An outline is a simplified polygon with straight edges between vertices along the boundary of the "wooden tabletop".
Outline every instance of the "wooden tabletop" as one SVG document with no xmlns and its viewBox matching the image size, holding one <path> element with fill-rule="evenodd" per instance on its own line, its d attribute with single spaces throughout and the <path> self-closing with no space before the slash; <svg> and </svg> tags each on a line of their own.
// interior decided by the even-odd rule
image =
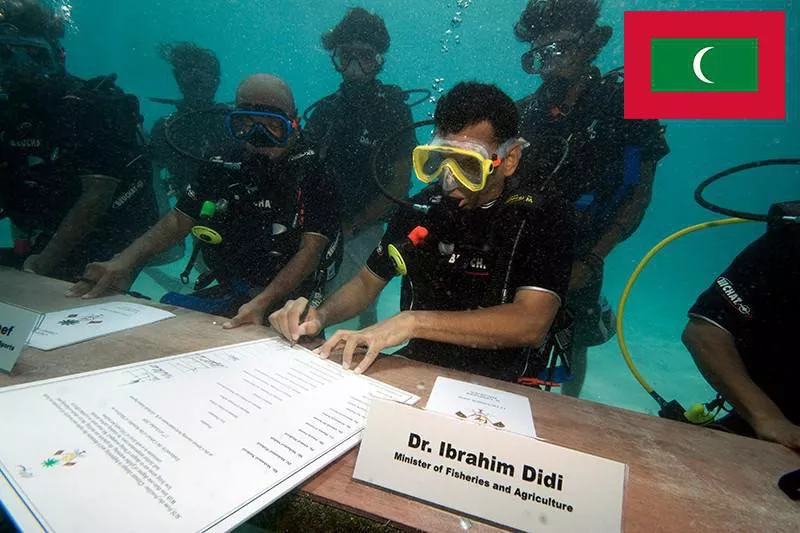
<svg viewBox="0 0 800 533">
<path fill-rule="evenodd" d="M 800 504 L 790 500 L 776 487 L 779 476 L 800 467 L 800 456 L 781 446 L 667 420 L 399 358 L 385 357 L 374 363 L 368 375 L 423 397 L 422 408 L 438 375 L 482 384 L 530 397 L 538 436 L 555 444 L 629 464 L 630 472 L 625 494 L 623 523 L 625 532 L 800 532 Z M 176 318 L 48 352 L 26 348 L 10 376 L 0 374 L 0 387 L 272 336 L 270 329 L 252 326 L 224 332 L 219 325 L 223 319 L 187 310 L 167 308 L 176 314 Z M 361 515 L 408 528 L 432 531 L 497 531 L 493 526 L 351 480 L 358 450 L 353 450 L 307 483 L 302 489 L 316 499 Z M 68 285 L 63 282 L 0 268 L 0 300 L 46 312 L 95 303 L 62 297 Z"/>
</svg>

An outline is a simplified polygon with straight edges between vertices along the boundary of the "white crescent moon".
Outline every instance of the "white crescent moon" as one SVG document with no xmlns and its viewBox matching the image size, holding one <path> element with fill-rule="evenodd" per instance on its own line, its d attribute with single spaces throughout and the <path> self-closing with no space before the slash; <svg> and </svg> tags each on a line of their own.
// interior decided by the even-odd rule
<svg viewBox="0 0 800 533">
<path fill-rule="evenodd" d="M 715 82 L 707 78 L 702 71 L 702 61 L 705 54 L 709 51 L 715 47 L 710 46 L 702 49 L 695 55 L 693 62 L 693 70 L 696 77 L 701 81 L 708 84 L 714 84 Z"/>
</svg>

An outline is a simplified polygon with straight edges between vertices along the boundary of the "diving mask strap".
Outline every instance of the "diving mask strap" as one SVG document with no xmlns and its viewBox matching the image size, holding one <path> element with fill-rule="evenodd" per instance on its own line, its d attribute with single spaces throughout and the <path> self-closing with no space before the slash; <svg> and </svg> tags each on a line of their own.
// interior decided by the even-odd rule
<svg viewBox="0 0 800 533">
<path fill-rule="evenodd" d="M 530 142 L 522 137 L 518 137 L 514 138 L 512 137 L 501 144 L 497 151 L 499 155 L 499 153 L 503 153 L 501 159 L 506 157 L 509 151 L 513 149 L 514 147 L 519 146 L 521 150 L 523 150 L 531 146 Z"/>
<path fill-rule="evenodd" d="M 509 153 L 514 147 L 519 146 L 522 151 L 530 146 L 530 143 L 522 137 L 517 138 L 510 138 L 498 147 L 498 149 L 491 157 L 492 168 L 491 169 L 490 174 L 494 172 L 494 170 L 500 166 Z"/>
</svg>

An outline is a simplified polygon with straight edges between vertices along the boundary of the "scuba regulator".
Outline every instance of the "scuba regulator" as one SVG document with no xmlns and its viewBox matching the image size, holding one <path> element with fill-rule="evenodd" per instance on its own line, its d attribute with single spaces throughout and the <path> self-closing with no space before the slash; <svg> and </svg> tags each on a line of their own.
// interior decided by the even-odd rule
<svg viewBox="0 0 800 533">
<path fill-rule="evenodd" d="M 220 199 L 215 202 L 211 201 L 203 201 L 198 218 L 198 223 L 191 228 L 191 232 L 196 240 L 194 244 L 190 258 L 184 270 L 179 276 L 183 284 L 188 284 L 191 271 L 196 263 L 202 245 L 220 245 L 223 241 L 223 236 L 209 224 L 216 215 L 223 215 L 227 213 L 228 207 L 228 201 L 224 199 Z M 203 273 L 198 279 L 195 285 L 195 290 L 203 288 L 209 284 L 214 279 L 206 279 L 213 274 L 207 273 Z"/>
<path fill-rule="evenodd" d="M 190 229 L 194 237 L 207 244 L 216 245 L 221 243 L 223 239 L 221 234 L 212 228 L 208 226 L 197 224 Z M 209 201 L 205 201 L 202 205 L 199 217 L 199 221 L 208 221 L 212 219 L 217 212 L 224 214 L 227 210 L 228 204 L 227 200 L 222 199 L 215 202 Z"/>
<path fill-rule="evenodd" d="M 396 273 L 401 276 L 406 276 L 408 273 L 408 265 L 413 263 L 413 257 L 417 252 L 417 248 L 426 240 L 429 235 L 428 229 L 422 226 L 416 226 L 408 235 L 398 241 L 387 246 L 387 253 L 395 268 Z"/>
</svg>

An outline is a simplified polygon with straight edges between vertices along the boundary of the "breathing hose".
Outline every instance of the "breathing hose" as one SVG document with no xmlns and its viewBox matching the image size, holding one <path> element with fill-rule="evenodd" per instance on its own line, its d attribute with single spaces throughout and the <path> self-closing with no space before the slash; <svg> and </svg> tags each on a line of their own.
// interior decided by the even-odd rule
<svg viewBox="0 0 800 533">
<path fill-rule="evenodd" d="M 668 402 L 654 390 L 637 368 L 628 349 L 623 329 L 625 306 L 635 283 L 643 270 L 656 254 L 669 244 L 682 237 L 698 231 L 723 226 L 749 222 L 770 222 L 770 216 L 725 208 L 712 203 L 702 196 L 708 186 L 723 178 L 742 171 L 776 165 L 800 165 L 800 158 L 787 158 L 755 161 L 733 167 L 713 175 L 700 183 L 694 192 L 694 197 L 699 206 L 714 212 L 732 217 L 698 224 L 687 227 L 672 234 L 661 241 L 648 252 L 636 267 L 625 285 L 618 304 L 616 324 L 618 344 L 624 360 L 634 377 L 644 389 L 660 406 L 659 416 L 681 420 L 696 424 L 706 424 L 712 422 L 723 407 L 724 402 L 718 394 L 717 400 L 704 404 L 695 404 L 686 411 L 675 399 Z"/>
<path fill-rule="evenodd" d="M 436 122 L 431 119 L 407 125 L 386 138 L 373 150 L 370 162 L 370 166 L 372 177 L 379 190 L 386 198 L 402 207 L 426 213 L 430 210 L 430 206 L 426 204 L 420 204 L 412 202 L 406 199 L 397 198 L 382 184 L 378 174 L 378 160 L 385 147 L 407 132 L 423 126 L 432 125 Z"/>
</svg>

